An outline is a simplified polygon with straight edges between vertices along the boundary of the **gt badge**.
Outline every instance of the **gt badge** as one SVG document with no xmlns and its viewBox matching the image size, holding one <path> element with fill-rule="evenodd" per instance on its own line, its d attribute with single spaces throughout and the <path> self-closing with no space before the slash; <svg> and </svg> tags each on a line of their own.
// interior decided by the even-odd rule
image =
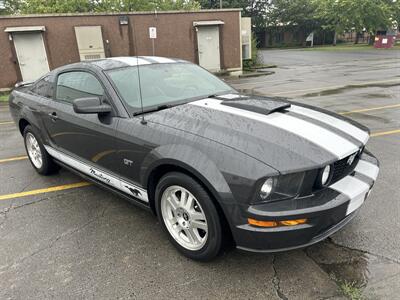
<svg viewBox="0 0 400 300">
<path fill-rule="evenodd" d="M 134 161 L 124 158 L 123 160 L 124 164 L 128 166 L 132 166 L 133 162 Z"/>
</svg>

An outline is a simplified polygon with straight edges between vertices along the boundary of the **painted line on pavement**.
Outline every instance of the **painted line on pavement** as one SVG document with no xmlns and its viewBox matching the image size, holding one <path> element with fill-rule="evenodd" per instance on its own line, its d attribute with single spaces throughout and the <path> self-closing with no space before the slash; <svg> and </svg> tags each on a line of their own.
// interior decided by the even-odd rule
<svg viewBox="0 0 400 300">
<path fill-rule="evenodd" d="M 389 135 L 396 134 L 400 134 L 400 129 L 395 130 L 381 132 L 377 132 L 373 133 L 369 136 L 374 137 Z"/>
<path fill-rule="evenodd" d="M 8 158 L 2 159 L 0 159 L 0 163 L 2 163 L 14 161 L 23 160 L 28 159 L 28 156 L 19 156 L 15 157 Z"/>
<path fill-rule="evenodd" d="M 5 122 L 0 122 L 0 125 L 14 124 L 14 122 L 12 121 L 3 121 Z"/>
<path fill-rule="evenodd" d="M 272 92 L 271 95 L 273 96 L 275 95 L 288 94 L 300 92 L 322 91 L 348 87 L 352 88 L 353 87 L 357 88 L 358 87 L 368 87 L 368 85 L 374 84 L 378 84 L 396 82 L 400 83 L 398 79 L 393 79 L 395 80 L 379 81 L 375 81 L 360 83 L 349 83 L 345 85 L 329 86 L 322 87 L 318 88 L 310 89 L 297 90 L 293 90 L 275 93 Z"/>
<path fill-rule="evenodd" d="M 389 105 L 377 107 L 368 108 L 364 109 L 355 110 L 351 111 L 341 112 L 338 114 L 345 115 L 356 113 L 372 111 L 377 110 L 392 108 L 395 108 L 400 107 L 400 104 L 396 104 L 392 105 Z"/>
<path fill-rule="evenodd" d="M 88 182 L 77 182 L 79 183 L 68 184 L 64 185 L 56 186 L 28 191 L 16 193 L 1 195 L 0 196 L 0 200 L 6 200 L 23 197 L 41 194 L 53 192 L 66 190 L 71 189 L 88 186 L 92 184 Z"/>
</svg>

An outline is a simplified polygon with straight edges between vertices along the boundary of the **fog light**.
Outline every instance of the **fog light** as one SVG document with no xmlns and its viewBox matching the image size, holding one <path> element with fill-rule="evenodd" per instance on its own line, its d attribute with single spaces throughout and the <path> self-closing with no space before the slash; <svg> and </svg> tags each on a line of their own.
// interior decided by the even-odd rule
<svg viewBox="0 0 400 300">
<path fill-rule="evenodd" d="M 267 199 L 270 194 L 271 194 L 273 186 L 274 180 L 273 182 L 273 178 L 268 178 L 264 183 L 261 188 L 260 191 L 260 196 L 263 200 Z"/>
<path fill-rule="evenodd" d="M 289 220 L 279 221 L 279 224 L 286 226 L 293 226 L 297 225 L 304 224 L 307 222 L 307 219 L 298 219 L 294 220 Z"/>
<path fill-rule="evenodd" d="M 332 166 L 328 165 L 323 169 L 321 179 L 321 184 L 325 186 L 328 181 L 330 177 L 331 173 L 331 167 Z"/>
</svg>

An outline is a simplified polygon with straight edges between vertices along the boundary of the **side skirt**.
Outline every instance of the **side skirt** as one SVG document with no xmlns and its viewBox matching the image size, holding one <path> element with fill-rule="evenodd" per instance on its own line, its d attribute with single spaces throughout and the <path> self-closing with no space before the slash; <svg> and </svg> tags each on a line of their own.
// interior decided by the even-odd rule
<svg viewBox="0 0 400 300">
<path fill-rule="evenodd" d="M 78 171 L 80 175 L 83 175 L 88 178 L 95 182 L 119 191 L 126 195 L 139 200 L 142 202 L 149 203 L 148 195 L 146 190 L 119 177 L 108 172 L 104 171 L 99 168 L 86 163 L 80 160 L 46 145 L 45 144 L 45 149 L 52 157 L 63 165 Z"/>
<path fill-rule="evenodd" d="M 130 196 L 125 193 L 118 190 L 106 184 L 87 175 L 62 162 L 55 158 L 54 157 L 54 161 L 62 167 L 83 178 L 86 180 L 91 182 L 102 188 L 115 194 L 123 198 L 133 204 L 141 208 L 143 208 L 149 211 L 151 211 L 151 210 L 150 206 L 146 203 L 136 198 L 134 198 Z"/>
</svg>

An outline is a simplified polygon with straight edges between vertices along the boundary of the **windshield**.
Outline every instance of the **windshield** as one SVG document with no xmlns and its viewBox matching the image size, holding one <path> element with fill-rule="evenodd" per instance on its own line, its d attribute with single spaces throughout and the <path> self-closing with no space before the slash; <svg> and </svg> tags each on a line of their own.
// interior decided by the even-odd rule
<svg viewBox="0 0 400 300">
<path fill-rule="evenodd" d="M 147 110 L 150 108 L 156 108 L 160 106 L 179 104 L 189 99 L 198 98 L 221 94 L 232 91 L 231 87 L 216 77 L 200 67 L 196 65 L 188 63 L 168 63 L 166 64 L 158 64 L 142 65 L 139 67 L 143 107 Z M 111 70 L 107 73 L 117 90 L 120 96 L 133 112 L 137 112 L 141 111 L 138 71 L 136 66 Z"/>
</svg>

